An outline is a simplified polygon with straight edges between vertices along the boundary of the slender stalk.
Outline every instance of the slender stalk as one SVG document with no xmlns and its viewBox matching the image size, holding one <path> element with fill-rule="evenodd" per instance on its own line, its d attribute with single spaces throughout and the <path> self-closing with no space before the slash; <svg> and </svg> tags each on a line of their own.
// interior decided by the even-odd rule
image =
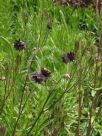
<svg viewBox="0 0 102 136">
<path fill-rule="evenodd" d="M 79 67 L 79 72 L 78 77 L 80 78 L 78 84 L 78 94 L 79 92 L 78 99 L 79 102 L 78 107 L 78 123 L 77 127 L 76 136 L 80 136 L 80 122 L 82 110 L 82 105 L 81 101 L 82 103 L 82 98 L 81 85 L 81 79 L 82 73 Z"/>
<path fill-rule="evenodd" d="M 5 92 L 3 98 L 2 104 L 0 108 L 0 116 L 2 114 L 4 105 L 5 105 L 5 100 L 7 87 L 7 81 L 8 80 L 4 81 L 5 90 L 4 88 Z"/>
<path fill-rule="evenodd" d="M 47 103 L 52 93 L 53 92 L 49 93 L 49 94 L 42 107 L 40 112 L 39 112 L 38 116 L 32 125 L 30 129 L 27 134 L 27 136 L 29 136 L 35 126 L 37 122 L 40 118 L 42 114 Z"/>
<path fill-rule="evenodd" d="M 13 73 L 12 71 L 13 75 L 13 78 L 10 89 L 8 87 L 8 93 L 6 95 L 7 90 L 6 92 L 7 88 L 7 84 L 9 87 L 9 82 L 7 82 L 7 80 L 8 80 L 10 79 L 6 79 L 6 83 L 5 93 L 5 97 L 4 97 L 2 105 L 0 109 L 0 116 L 2 114 L 4 107 L 5 106 L 8 99 L 12 91 L 14 86 L 15 86 L 16 79 L 18 74 L 18 72 L 17 72 L 19 68 L 19 65 L 16 66 L 16 72 L 14 69 L 14 62 L 11 63 L 13 63 L 12 66 Z M 14 71 L 15 71 L 15 72 L 14 73 Z"/>
<path fill-rule="evenodd" d="M 15 124 L 13 131 L 12 136 L 15 136 L 15 133 L 18 122 L 22 114 L 22 112 L 25 106 L 25 104 L 24 104 L 22 109 L 22 106 L 24 95 L 25 90 L 27 81 L 27 75 L 26 78 L 22 91 L 22 95 L 21 96 L 19 110 L 18 117 Z"/>
</svg>

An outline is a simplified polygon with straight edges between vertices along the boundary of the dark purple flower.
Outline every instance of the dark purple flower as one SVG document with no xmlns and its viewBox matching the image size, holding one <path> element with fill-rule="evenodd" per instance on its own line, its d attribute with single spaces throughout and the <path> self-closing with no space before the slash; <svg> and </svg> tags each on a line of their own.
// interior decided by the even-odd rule
<svg viewBox="0 0 102 136">
<path fill-rule="evenodd" d="M 45 77 L 49 77 L 51 73 L 51 71 L 46 68 L 41 68 L 41 72 Z"/>
<path fill-rule="evenodd" d="M 35 82 L 40 84 L 40 83 L 46 79 L 44 75 L 43 74 L 39 72 L 40 73 L 33 73 L 32 78 L 32 80 L 36 81 Z"/>
<path fill-rule="evenodd" d="M 32 74 L 32 80 L 33 80 L 37 83 L 41 84 L 42 82 L 47 80 L 51 73 L 48 69 L 44 68 L 42 68 L 40 72 L 36 72 Z"/>
<path fill-rule="evenodd" d="M 14 44 L 14 48 L 17 50 L 21 51 L 21 50 L 25 49 L 25 43 L 23 41 L 17 40 Z"/>
<path fill-rule="evenodd" d="M 62 59 L 63 62 L 67 64 L 67 63 L 75 60 L 75 53 L 73 52 L 68 52 L 70 53 L 63 54 Z"/>
</svg>

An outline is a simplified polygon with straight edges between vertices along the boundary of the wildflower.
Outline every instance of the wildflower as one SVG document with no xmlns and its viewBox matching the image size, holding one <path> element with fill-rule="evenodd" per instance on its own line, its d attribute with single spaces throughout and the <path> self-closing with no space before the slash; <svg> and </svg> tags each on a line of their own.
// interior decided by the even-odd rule
<svg viewBox="0 0 102 136">
<path fill-rule="evenodd" d="M 36 81 L 35 82 L 40 84 L 40 83 L 46 79 L 44 75 L 40 72 L 39 73 L 37 72 L 32 75 L 32 80 Z"/>
<path fill-rule="evenodd" d="M 51 70 L 50 72 L 47 68 L 43 68 L 42 67 L 41 72 L 45 77 L 49 77 L 51 73 Z"/>
<path fill-rule="evenodd" d="M 14 43 L 14 47 L 15 49 L 20 51 L 24 49 L 25 49 L 25 44 L 22 40 L 21 42 L 20 39 L 18 40 Z"/>
<path fill-rule="evenodd" d="M 63 54 L 62 59 L 63 62 L 67 64 L 69 62 L 74 61 L 75 57 L 75 53 L 73 52 L 68 52 L 70 53 Z"/>
<path fill-rule="evenodd" d="M 67 73 L 66 74 L 65 73 L 63 77 L 65 80 L 69 80 L 70 79 L 70 75 Z"/>
<path fill-rule="evenodd" d="M 42 68 L 40 72 L 36 72 L 32 74 L 32 80 L 33 80 L 37 83 L 41 84 L 42 82 L 47 80 L 51 73 L 47 68 Z"/>
</svg>

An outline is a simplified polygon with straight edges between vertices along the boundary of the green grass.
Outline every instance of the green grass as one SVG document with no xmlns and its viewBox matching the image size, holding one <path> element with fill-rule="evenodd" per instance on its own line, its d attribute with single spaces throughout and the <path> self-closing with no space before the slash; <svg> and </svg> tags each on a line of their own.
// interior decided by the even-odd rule
<svg viewBox="0 0 102 136">
<path fill-rule="evenodd" d="M 96 59 L 97 49 L 98 49 L 96 40 L 97 40 L 100 32 L 96 20 L 96 14 L 93 10 L 89 8 L 83 9 L 72 9 L 74 8 L 58 5 L 54 5 L 52 1 L 48 0 L 49 1 L 37 0 L 35 1 L 31 0 L 27 1 L 19 0 L 12 1 L 14 0 L 0 0 L 0 126 L 7 130 L 6 131 L 5 136 L 75 136 L 79 136 L 78 129 L 80 129 L 80 135 L 85 136 L 102 136 L 102 118 L 101 114 L 102 102 L 102 95 L 101 91 L 102 83 L 102 63 Z M 34 72 L 39 70 L 44 67 L 45 67 L 51 71 L 51 77 L 47 81 L 40 84 L 34 82 L 31 77 Z M 63 63 L 61 58 L 63 54 L 68 52 L 75 52 L 76 56 L 74 61 L 67 64 Z M 14 48 L 14 42 L 19 39 L 24 42 L 26 46 L 26 50 L 18 51 Z M 66 80 L 63 77 L 66 73 L 70 75 L 70 79 Z M 3 132 L 0 128 L 0 136 L 3 136 Z M 51 29 L 47 28 L 47 26 L 50 22 Z M 90 121 L 92 122 L 91 129 L 90 127 Z"/>
</svg>

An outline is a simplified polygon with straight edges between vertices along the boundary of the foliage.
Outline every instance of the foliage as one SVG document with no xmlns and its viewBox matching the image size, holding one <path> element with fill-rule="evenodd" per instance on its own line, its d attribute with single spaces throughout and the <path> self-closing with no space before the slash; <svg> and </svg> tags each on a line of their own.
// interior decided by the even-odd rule
<svg viewBox="0 0 102 136">
<path fill-rule="evenodd" d="M 57 5 L 52 1 L 48 0 L 0 0 L 0 136 L 4 135 L 9 136 L 82 136 L 101 136 L 102 134 L 102 85 L 102 49 L 101 45 L 102 37 L 101 22 L 101 18 L 94 10 L 89 7 L 76 9 L 72 7 Z M 63 56 L 69 58 L 64 58 L 68 62 L 64 64 Z M 46 75 L 50 71 L 50 76 Z M 74 57 L 69 55 L 74 54 Z M 41 82 L 34 82 L 39 80 Z M 44 69 L 44 74 L 42 71 Z"/>
</svg>

